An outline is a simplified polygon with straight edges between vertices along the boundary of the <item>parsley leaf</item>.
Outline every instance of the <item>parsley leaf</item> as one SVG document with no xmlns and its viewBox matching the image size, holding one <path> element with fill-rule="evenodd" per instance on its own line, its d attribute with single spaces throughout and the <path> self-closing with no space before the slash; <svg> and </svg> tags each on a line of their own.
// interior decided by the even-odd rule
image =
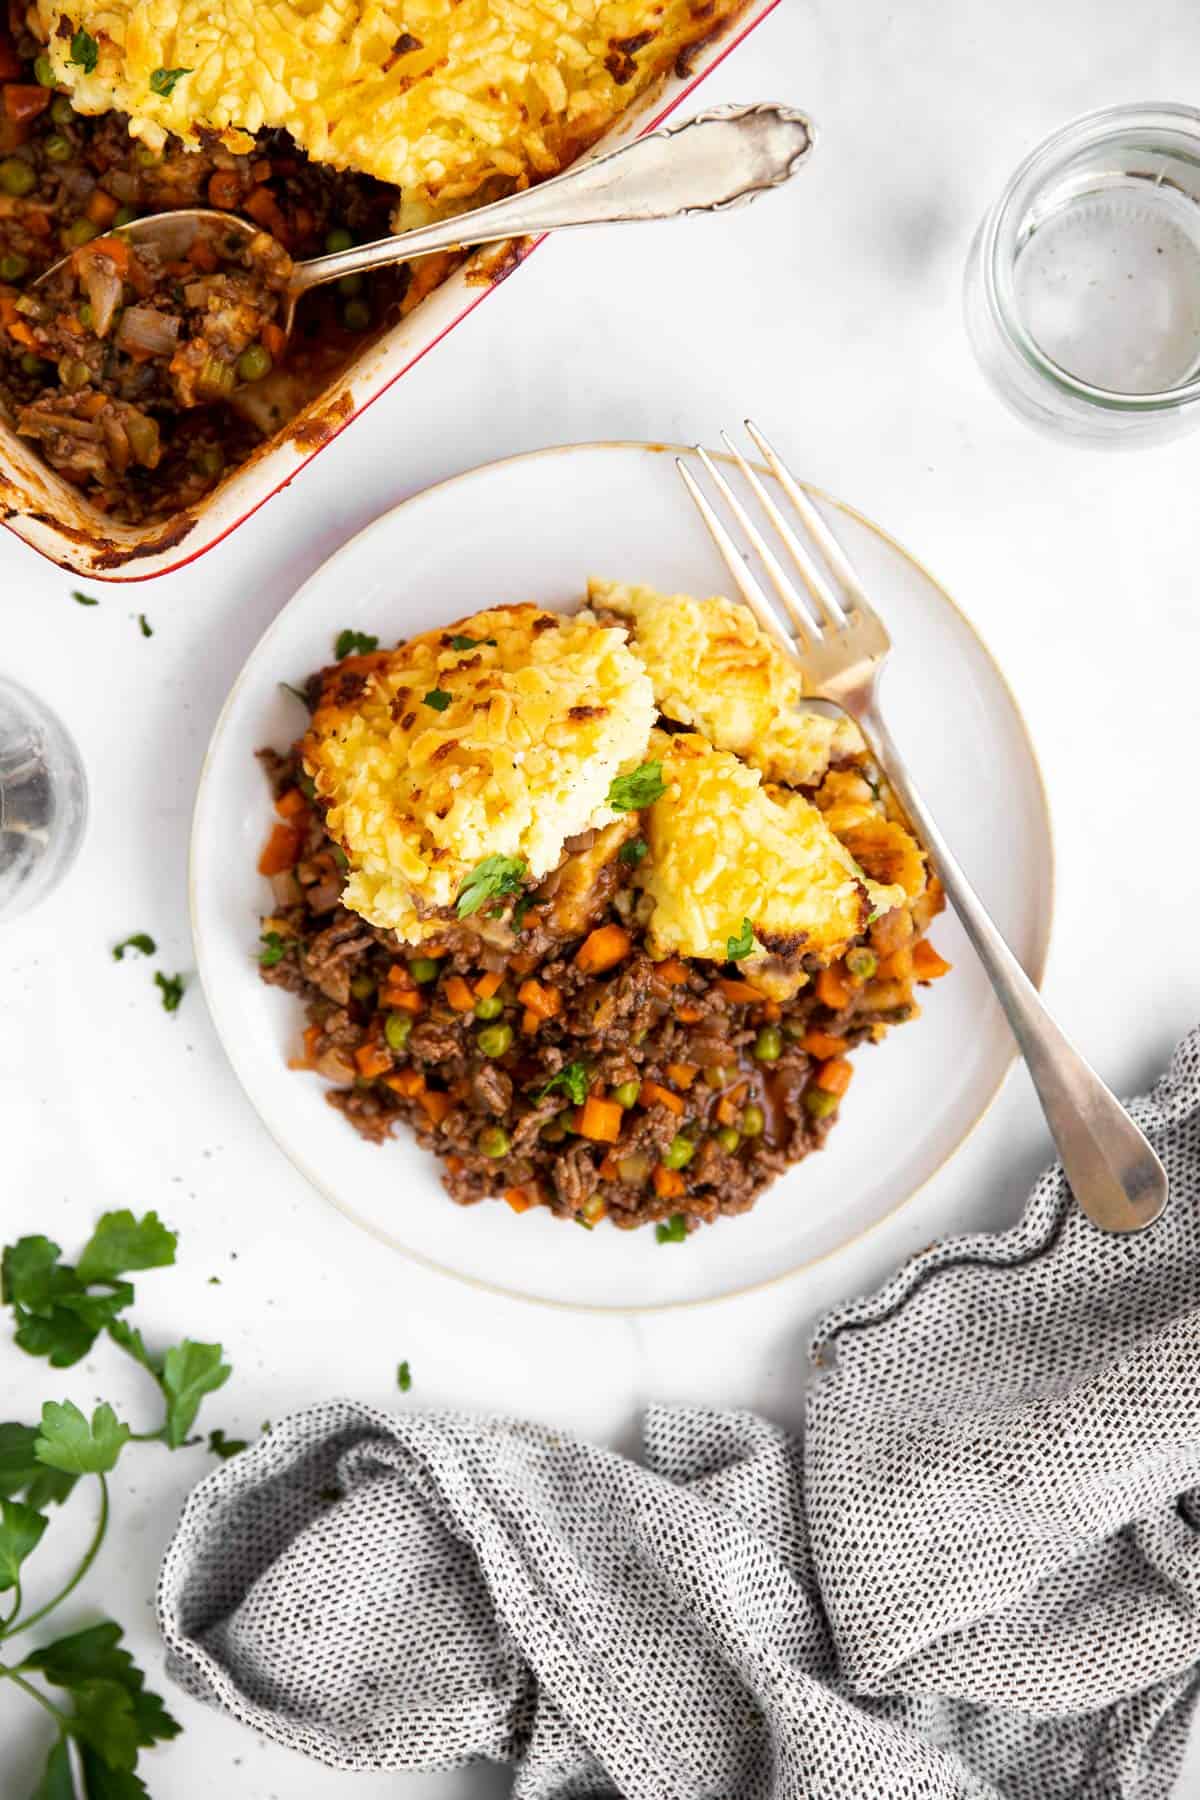
<svg viewBox="0 0 1200 1800">
<path fill-rule="evenodd" d="M 397 1384 L 400 1391 L 407 1393 L 412 1388 L 412 1379 L 409 1361 L 405 1360 L 398 1365 L 397 1374 Z"/>
<path fill-rule="evenodd" d="M 74 1486 L 75 1477 L 43 1466 L 36 1458 L 34 1447 L 38 1435 L 37 1428 L 11 1421 L 0 1424 L 0 1497 L 15 1498 L 22 1495 L 30 1506 L 39 1511 L 52 1502 L 60 1504 L 67 1499 Z"/>
<path fill-rule="evenodd" d="M 435 688 L 424 695 L 424 703 L 437 712 L 444 712 L 452 702 L 452 695 L 448 692 L 439 688 Z"/>
<path fill-rule="evenodd" d="M 518 891 L 527 875 L 527 865 L 523 858 L 494 854 L 482 859 L 466 878 L 461 887 L 456 902 L 457 916 L 461 919 L 473 915 L 488 901 Z"/>
<path fill-rule="evenodd" d="M 623 844 L 618 852 L 618 860 L 628 866 L 637 867 L 648 853 L 648 844 L 642 838 L 637 838 Z"/>
<path fill-rule="evenodd" d="M 339 633 L 335 642 L 335 658 L 338 662 L 351 655 L 366 654 L 375 651 L 378 647 L 379 640 L 377 636 L 363 633 L 346 627 Z"/>
<path fill-rule="evenodd" d="M 122 961 L 127 951 L 133 949 L 147 956 L 153 955 L 157 948 L 154 938 L 145 933 L 136 933 L 112 947 L 113 960 Z"/>
<path fill-rule="evenodd" d="M 164 1360 L 161 1384 L 167 1400 L 166 1440 L 171 1450 L 180 1447 L 195 1421 L 203 1397 L 224 1385 L 232 1371 L 230 1365 L 222 1362 L 222 1345 L 200 1343 L 185 1339 L 181 1344 L 168 1351 Z"/>
<path fill-rule="evenodd" d="M 87 595 L 77 590 L 72 590 L 70 597 L 77 603 L 82 606 L 89 607 L 94 607 L 99 605 L 98 599 Z"/>
<path fill-rule="evenodd" d="M 68 61 L 70 65 L 81 67 L 85 74 L 91 75 L 97 67 L 99 46 L 96 39 L 84 29 L 80 28 L 72 36 L 70 46 L 71 53 Z"/>
<path fill-rule="evenodd" d="M 150 1211 L 139 1220 L 127 1208 L 102 1215 L 80 1257 L 75 1271 L 80 1281 L 86 1284 L 111 1280 L 118 1275 L 174 1265 L 178 1235 L 162 1224 L 155 1211 Z"/>
<path fill-rule="evenodd" d="M 44 1647 L 28 1657 L 22 1667 L 36 1669 L 52 1685 L 68 1689 L 78 1698 L 81 1692 L 89 1695 L 99 1686 L 118 1690 L 121 1700 L 111 1693 L 107 1696 L 119 1716 L 133 1722 L 133 1750 L 176 1737 L 182 1729 L 167 1712 L 160 1697 L 145 1688 L 145 1677 L 128 1651 L 119 1647 L 123 1633 L 115 1622 L 103 1621 Z M 128 1731 L 122 1726 L 120 1740 L 128 1755 Z M 99 1750 L 94 1732 L 79 1733 Z M 89 1701 L 82 1710 L 89 1715 L 92 1709 Z"/>
<path fill-rule="evenodd" d="M 147 617 L 144 612 L 137 615 L 141 635 L 145 638 L 149 638 L 154 635 L 153 630 L 148 621 Z"/>
<path fill-rule="evenodd" d="M 82 1759 L 87 1800 L 150 1800 L 148 1791 L 139 1776 L 134 1771 L 114 1770 L 84 1743 L 82 1750 Z M 74 1800 L 74 1790 L 66 1800 Z"/>
<path fill-rule="evenodd" d="M 260 966 L 264 968 L 276 967 L 288 951 L 289 943 L 277 932 L 272 930 L 261 934 L 262 949 L 259 955 Z"/>
<path fill-rule="evenodd" d="M 659 759 L 645 762 L 628 774 L 613 779 L 608 796 L 608 806 L 619 812 L 641 809 L 657 801 L 666 791 L 662 776 L 662 764 Z"/>
<path fill-rule="evenodd" d="M 459 652 L 483 646 L 496 647 L 498 641 L 493 638 L 482 640 L 476 639 L 464 634 L 452 635 L 448 643 L 452 649 Z"/>
<path fill-rule="evenodd" d="M 22 1564 L 37 1547 L 48 1523 L 42 1514 L 26 1504 L 11 1499 L 0 1499 L 0 1593 L 10 1590 L 16 1586 Z"/>
<path fill-rule="evenodd" d="M 154 979 L 161 992 L 163 1009 L 170 1014 L 176 1012 L 180 1005 L 185 987 L 184 977 L 180 974 L 169 977 L 160 972 L 156 972 Z"/>
<path fill-rule="evenodd" d="M 55 1742 L 50 1750 L 42 1779 L 32 1795 L 30 1800 L 76 1800 L 76 1792 L 66 1740 L 60 1737 Z"/>
<path fill-rule="evenodd" d="M 575 1105 L 583 1105 L 587 1098 L 588 1086 L 588 1072 L 583 1062 L 571 1062 L 555 1074 L 535 1092 L 535 1097 L 542 1098 L 556 1091 L 564 1092 Z"/>
<path fill-rule="evenodd" d="M 121 1348 L 159 1381 L 162 1371 L 162 1361 L 148 1351 L 140 1330 L 121 1319 L 116 1319 L 107 1328 L 108 1336 Z"/>
<path fill-rule="evenodd" d="M 248 1440 L 228 1439 L 221 1428 L 219 1428 L 209 1433 L 207 1445 L 208 1450 L 222 1460 L 228 1460 L 244 1451 L 248 1448 Z"/>
<path fill-rule="evenodd" d="M 110 1405 L 103 1403 L 95 1409 L 90 1424 L 82 1413 L 70 1400 L 62 1403 L 46 1402 L 42 1410 L 41 1429 L 35 1443 L 35 1454 L 40 1462 L 70 1474 L 105 1473 L 114 1468 L 122 1448 L 131 1435 L 128 1426 L 118 1420 Z"/>
<path fill-rule="evenodd" d="M 750 955 L 753 948 L 754 928 L 751 920 L 746 916 L 742 922 L 741 930 L 737 936 L 730 936 L 727 940 L 726 952 L 727 960 L 734 962 L 739 961 Z"/>
<path fill-rule="evenodd" d="M 151 73 L 149 84 L 151 92 L 168 98 L 172 93 L 179 79 L 192 71 L 190 67 L 168 68 L 159 67 Z"/>
<path fill-rule="evenodd" d="M 682 1214 L 675 1214 L 665 1223 L 659 1223 L 656 1227 L 656 1239 L 659 1244 L 684 1242 L 688 1234 L 686 1216 Z"/>
<path fill-rule="evenodd" d="M 74 1269 L 59 1263 L 60 1248 L 43 1236 L 31 1236 L 5 1248 L 0 1266 L 0 1297 L 14 1308 L 17 1344 L 31 1355 L 48 1357 L 54 1367 L 67 1367 L 79 1361 L 91 1348 L 97 1335 L 133 1298 L 133 1290 L 127 1283 L 114 1283 L 106 1293 L 89 1294 Z"/>
</svg>

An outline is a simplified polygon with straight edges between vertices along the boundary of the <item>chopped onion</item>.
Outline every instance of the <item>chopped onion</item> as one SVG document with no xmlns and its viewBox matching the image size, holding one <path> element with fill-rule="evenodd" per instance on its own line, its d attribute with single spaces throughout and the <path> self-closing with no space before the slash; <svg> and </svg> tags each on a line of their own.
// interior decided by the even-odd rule
<svg viewBox="0 0 1200 1800">
<path fill-rule="evenodd" d="M 122 280 L 110 258 L 102 252 L 92 251 L 80 257 L 78 264 L 79 272 L 92 312 L 91 326 L 97 336 L 105 338 L 111 325 L 114 313 L 121 300 L 123 288 Z"/>
<path fill-rule="evenodd" d="M 115 341 L 121 350 L 155 356 L 167 355 L 174 350 L 180 333 L 180 320 L 151 306 L 130 306 L 123 313 Z"/>
</svg>

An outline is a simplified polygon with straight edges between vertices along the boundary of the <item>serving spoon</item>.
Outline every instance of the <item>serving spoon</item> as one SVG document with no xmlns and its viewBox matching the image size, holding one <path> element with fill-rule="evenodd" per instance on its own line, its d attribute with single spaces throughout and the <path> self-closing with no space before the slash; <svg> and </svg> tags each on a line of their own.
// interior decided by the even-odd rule
<svg viewBox="0 0 1200 1800">
<path fill-rule="evenodd" d="M 589 159 L 536 186 L 454 217 L 292 265 L 278 323 L 290 335 L 297 302 L 309 289 L 346 276 L 445 250 L 528 236 L 584 225 L 655 220 L 732 208 L 786 182 L 806 160 L 815 142 L 814 128 L 804 114 L 776 103 L 718 107 Z M 228 249 L 234 236 L 249 242 L 261 228 L 235 215 L 206 208 L 184 208 L 139 219 L 118 229 L 134 245 L 158 247 L 173 260 L 186 253 L 198 233 L 219 235 Z M 50 281 L 71 257 L 61 258 L 33 284 L 35 289 Z"/>
</svg>

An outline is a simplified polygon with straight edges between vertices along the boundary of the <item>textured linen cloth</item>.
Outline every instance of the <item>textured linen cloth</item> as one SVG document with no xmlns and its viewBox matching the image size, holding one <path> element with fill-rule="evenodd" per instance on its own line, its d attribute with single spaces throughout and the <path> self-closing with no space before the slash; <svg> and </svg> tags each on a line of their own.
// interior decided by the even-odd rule
<svg viewBox="0 0 1200 1800">
<path fill-rule="evenodd" d="M 443 1415 L 398 1417 L 340 1402 L 298 1413 L 204 1481 L 189 1499 L 161 1573 L 159 1610 L 174 1679 L 276 1741 L 344 1770 L 441 1768 L 483 1756 L 512 1762 L 518 1800 L 1154 1800 L 1172 1792 L 1200 1685 L 1200 1032 L 1183 1044 L 1154 1094 L 1131 1107 L 1166 1163 L 1173 1196 L 1165 1218 L 1138 1237 L 1106 1237 L 1087 1224 L 1056 1169 L 1040 1179 L 1015 1230 L 946 1242 L 919 1256 L 880 1293 L 828 1317 L 813 1344 L 822 1372 L 811 1396 L 803 1445 L 750 1414 L 653 1410 L 646 1420 L 643 1464 L 529 1424 Z"/>
</svg>

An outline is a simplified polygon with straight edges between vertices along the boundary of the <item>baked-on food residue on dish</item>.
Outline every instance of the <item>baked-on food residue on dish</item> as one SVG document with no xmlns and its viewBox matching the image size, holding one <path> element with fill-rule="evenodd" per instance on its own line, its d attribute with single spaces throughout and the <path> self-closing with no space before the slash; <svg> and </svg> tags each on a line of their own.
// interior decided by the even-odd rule
<svg viewBox="0 0 1200 1800">
<path fill-rule="evenodd" d="M 585 1225 L 657 1222 L 666 1236 L 747 1208 L 776 1174 L 822 1144 L 852 1080 L 851 1049 L 918 1015 L 915 989 L 948 969 L 924 935 L 943 903 L 939 885 L 850 720 L 805 707 L 798 673 L 741 605 L 592 582 L 584 608 L 562 615 L 530 605 L 491 608 L 388 649 L 349 655 L 309 679 L 310 728 L 286 755 L 265 752 L 278 815 L 259 866 L 275 889 L 259 955 L 265 980 L 302 996 L 308 1018 L 298 1063 L 333 1084 L 327 1097 L 365 1137 L 380 1142 L 404 1125 L 442 1159 L 447 1190 L 462 1204 L 501 1195 L 517 1213 L 538 1205 Z"/>
</svg>

